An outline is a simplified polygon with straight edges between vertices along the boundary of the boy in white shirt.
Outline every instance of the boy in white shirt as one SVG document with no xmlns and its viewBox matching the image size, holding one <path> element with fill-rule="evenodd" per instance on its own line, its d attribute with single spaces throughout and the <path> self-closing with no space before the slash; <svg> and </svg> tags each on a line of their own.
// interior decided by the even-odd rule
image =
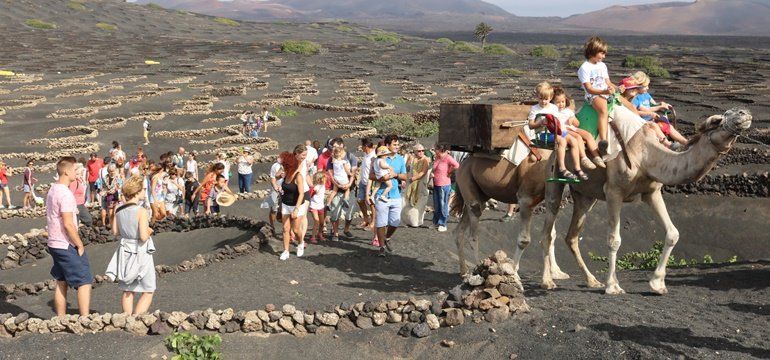
<svg viewBox="0 0 770 360">
<path fill-rule="evenodd" d="M 607 140 L 608 120 L 609 116 L 607 107 L 609 96 L 615 92 L 615 87 L 612 83 L 609 77 L 607 68 L 603 61 L 606 56 L 608 45 L 604 40 L 596 36 L 592 36 L 585 44 L 584 49 L 584 56 L 586 60 L 580 67 L 577 73 L 580 82 L 585 92 L 585 100 L 598 112 L 598 122 L 597 126 L 600 140 L 598 144 L 599 151 L 605 154 L 608 146 Z"/>
</svg>

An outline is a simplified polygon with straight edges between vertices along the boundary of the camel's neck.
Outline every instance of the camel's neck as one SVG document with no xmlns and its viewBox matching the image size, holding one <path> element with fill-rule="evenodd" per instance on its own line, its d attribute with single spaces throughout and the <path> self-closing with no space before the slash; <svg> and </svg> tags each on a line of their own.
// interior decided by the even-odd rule
<svg viewBox="0 0 770 360">
<path fill-rule="evenodd" d="M 655 139 L 648 139 L 649 144 L 645 148 L 645 153 L 640 160 L 641 166 L 648 175 L 653 179 L 666 185 L 672 185 L 688 183 L 696 181 L 706 175 L 712 168 L 718 159 L 720 155 L 718 151 L 711 143 L 708 136 L 704 134 L 687 150 L 680 153 L 669 151 L 655 141 Z"/>
</svg>

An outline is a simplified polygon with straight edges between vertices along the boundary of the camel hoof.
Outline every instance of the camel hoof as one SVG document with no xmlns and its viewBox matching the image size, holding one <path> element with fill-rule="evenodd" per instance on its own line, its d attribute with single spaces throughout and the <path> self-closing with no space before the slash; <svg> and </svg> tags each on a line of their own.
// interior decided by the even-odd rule
<svg viewBox="0 0 770 360">
<path fill-rule="evenodd" d="M 625 294 L 625 292 L 619 285 L 615 284 L 614 285 L 608 286 L 606 287 L 605 292 L 606 294 L 611 295 L 616 295 Z"/>
<path fill-rule="evenodd" d="M 557 271 L 552 271 L 551 274 L 552 278 L 556 280 L 565 280 L 570 278 L 570 275 L 560 270 L 555 270 Z"/>
<path fill-rule="evenodd" d="M 556 284 L 551 280 L 547 281 L 543 281 L 542 285 L 541 283 L 541 288 L 544 289 L 548 290 L 552 290 L 556 288 Z"/>
<path fill-rule="evenodd" d="M 588 279 L 587 282 L 587 286 L 590 288 L 600 288 L 604 287 L 604 284 L 595 279 Z"/>
<path fill-rule="evenodd" d="M 653 292 L 660 295 L 664 295 L 668 293 L 668 291 L 665 285 L 665 284 L 660 281 L 652 280 L 650 280 L 649 284 L 652 291 Z"/>
</svg>

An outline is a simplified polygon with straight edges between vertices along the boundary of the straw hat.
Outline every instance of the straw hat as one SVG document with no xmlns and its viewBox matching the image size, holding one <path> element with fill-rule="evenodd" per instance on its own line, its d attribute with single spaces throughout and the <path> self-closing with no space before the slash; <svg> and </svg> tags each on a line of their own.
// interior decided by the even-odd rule
<svg viewBox="0 0 770 360">
<path fill-rule="evenodd" d="M 391 153 L 391 151 L 385 146 L 382 146 L 378 147 L 376 152 L 376 156 L 390 155 Z"/>
<path fill-rule="evenodd" d="M 224 207 L 227 207 L 231 205 L 236 201 L 236 197 L 235 196 L 231 194 L 226 192 L 223 192 L 217 195 L 216 202 L 217 204 Z"/>
</svg>

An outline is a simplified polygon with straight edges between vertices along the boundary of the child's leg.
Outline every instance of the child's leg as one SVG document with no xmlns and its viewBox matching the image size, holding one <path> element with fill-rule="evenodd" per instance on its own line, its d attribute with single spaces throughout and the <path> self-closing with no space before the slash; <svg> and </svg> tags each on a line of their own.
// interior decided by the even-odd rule
<svg viewBox="0 0 770 360">
<path fill-rule="evenodd" d="M 392 182 L 390 181 L 382 181 L 383 184 L 384 182 L 385 187 L 380 197 L 380 199 L 387 200 L 389 199 L 389 195 L 392 188 Z"/>
<path fill-rule="evenodd" d="M 684 145 L 688 144 L 688 139 L 686 138 L 672 126 L 670 126 L 670 135 L 671 139 Z"/>
<path fill-rule="evenodd" d="M 313 224 L 313 228 L 311 233 L 311 237 L 317 236 L 318 235 L 319 223 L 319 215 L 317 211 L 311 211 L 313 218 L 314 222 Z"/>
<path fill-rule="evenodd" d="M 598 121 L 597 126 L 600 140 L 606 141 L 608 136 L 607 129 L 608 131 L 608 120 L 607 101 L 608 100 L 601 96 L 595 96 L 591 103 L 592 107 L 597 111 L 598 115 Z"/>
<path fill-rule="evenodd" d="M 125 291 L 124 290 L 123 295 L 121 301 L 123 312 L 125 314 L 132 315 L 133 313 L 133 304 L 134 296 L 133 292 Z"/>
<path fill-rule="evenodd" d="M 598 156 L 598 148 L 595 140 L 593 136 L 588 131 L 581 129 L 576 130 L 577 135 L 582 138 L 591 156 Z"/>
<path fill-rule="evenodd" d="M 577 132 L 573 131 L 568 131 L 568 137 L 569 141 L 571 141 L 575 143 L 578 148 L 579 154 L 581 159 L 585 157 L 586 157 L 585 147 L 585 143 L 584 143 L 582 138 Z"/>
<path fill-rule="evenodd" d="M 566 170 L 565 162 L 566 146 L 566 142 L 564 138 L 560 136 L 555 136 L 556 140 L 557 164 L 559 171 L 563 171 Z"/>
<path fill-rule="evenodd" d="M 330 206 L 332 201 L 336 195 L 338 191 L 338 188 L 335 183 L 333 186 L 332 190 L 329 195 L 327 201 L 327 206 Z"/>
<path fill-rule="evenodd" d="M 570 136 L 568 135 L 565 142 L 570 146 L 570 152 L 575 170 L 579 172 L 581 169 L 580 161 L 581 157 L 581 151 L 582 141 L 579 141 L 577 137 Z"/>
</svg>

